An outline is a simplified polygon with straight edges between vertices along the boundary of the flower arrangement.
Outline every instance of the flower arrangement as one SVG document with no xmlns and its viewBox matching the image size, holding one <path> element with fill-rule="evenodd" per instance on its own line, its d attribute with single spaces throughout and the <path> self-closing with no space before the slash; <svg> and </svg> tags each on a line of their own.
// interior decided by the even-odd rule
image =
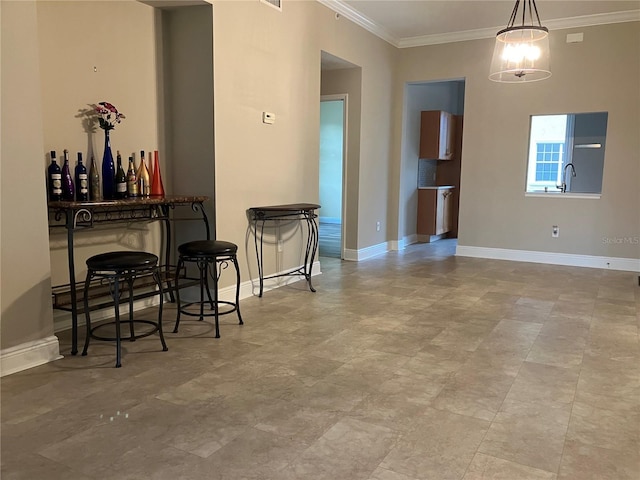
<svg viewBox="0 0 640 480">
<path fill-rule="evenodd" d="M 108 131 L 114 129 L 116 123 L 121 123 L 122 119 L 126 118 L 125 115 L 118 111 L 116 107 L 108 102 L 99 102 L 99 104 L 95 106 L 95 110 L 98 115 L 99 125 L 103 130 Z"/>
</svg>

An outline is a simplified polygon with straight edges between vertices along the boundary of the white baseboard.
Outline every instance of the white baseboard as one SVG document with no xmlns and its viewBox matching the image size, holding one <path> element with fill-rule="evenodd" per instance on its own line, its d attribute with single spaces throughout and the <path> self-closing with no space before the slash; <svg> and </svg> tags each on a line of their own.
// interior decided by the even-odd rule
<svg viewBox="0 0 640 480">
<path fill-rule="evenodd" d="M 353 261 L 360 261 L 368 259 L 385 253 L 390 250 L 390 246 L 388 242 L 383 243 L 362 249 L 356 250 L 349 249 L 345 249 L 344 256 L 344 260 Z"/>
<path fill-rule="evenodd" d="M 64 358 L 59 352 L 59 344 L 57 336 L 50 336 L 42 339 L 24 343 L 16 346 L 5 349 L 0 351 L 0 376 L 5 376 L 59 359 Z"/>
<path fill-rule="evenodd" d="M 417 233 L 411 235 L 407 236 L 402 239 L 395 241 L 390 241 L 390 249 L 395 251 L 399 251 L 404 250 L 407 246 L 419 242 Z"/>
<path fill-rule="evenodd" d="M 299 274 L 268 279 L 265 279 L 263 283 L 263 293 L 304 279 L 303 275 Z M 71 329 L 71 313 L 57 310 L 54 310 L 54 331 L 58 332 Z M 240 300 L 259 295 L 259 279 L 253 279 L 241 283 L 240 288 Z M 139 300 L 134 302 L 134 312 L 140 310 L 159 305 L 159 298 L 155 296 Z M 91 322 L 113 318 L 114 312 L 112 307 L 107 308 L 91 312 Z M 219 289 L 219 299 L 223 301 L 227 301 L 231 302 L 235 301 L 235 284 Z M 181 291 L 181 300 L 187 302 L 195 301 L 199 299 L 199 287 L 191 287 Z M 312 277 L 322 274 L 320 260 L 316 260 L 313 265 L 312 272 Z M 121 315 L 128 315 L 128 303 L 121 305 L 120 312 Z M 84 315 L 79 315 L 78 320 L 78 325 L 84 325 L 85 322 Z M 167 302 L 168 296 L 165 296 L 165 303 Z"/>
<path fill-rule="evenodd" d="M 571 266 L 605 269 L 623 271 L 640 272 L 640 260 L 627 258 L 608 257 L 561 253 L 517 250 L 483 247 L 458 245 L 456 249 L 456 255 L 461 256 L 527 262 Z"/>
<path fill-rule="evenodd" d="M 445 234 L 435 235 L 423 235 L 425 234 L 416 235 L 417 241 L 421 242 L 422 243 L 432 243 L 447 237 L 447 236 L 446 232 Z"/>
</svg>

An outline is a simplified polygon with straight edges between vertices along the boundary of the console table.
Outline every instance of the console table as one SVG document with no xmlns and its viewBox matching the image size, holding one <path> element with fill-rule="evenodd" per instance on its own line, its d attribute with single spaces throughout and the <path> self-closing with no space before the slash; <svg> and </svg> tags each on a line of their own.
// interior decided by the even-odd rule
<svg viewBox="0 0 640 480">
<path fill-rule="evenodd" d="M 321 208 L 319 204 L 303 203 L 253 207 L 249 209 L 251 219 L 254 225 L 254 238 L 259 278 L 259 298 L 263 295 L 264 279 L 286 276 L 303 275 L 307 281 L 310 291 L 316 292 L 311 282 L 311 275 L 313 263 L 318 247 L 318 226 L 316 221 L 317 215 L 314 211 Z M 280 220 L 299 221 L 304 223 L 307 227 L 307 238 L 304 262 L 303 266 L 288 272 L 264 277 L 263 264 L 263 242 L 264 226 L 267 221 L 278 221 Z M 258 231 L 258 224 L 261 225 Z"/>
<path fill-rule="evenodd" d="M 83 202 L 75 201 L 48 201 L 49 221 L 49 228 L 66 228 L 69 284 L 52 288 L 53 308 L 71 312 L 72 324 L 72 356 L 77 354 L 77 341 L 78 313 L 84 308 L 79 308 L 77 295 L 78 285 L 75 280 L 74 235 L 76 231 L 90 229 L 99 224 L 111 224 L 150 221 L 162 221 L 166 235 L 164 257 L 163 276 L 168 285 L 168 291 L 173 299 L 173 291 L 171 284 L 175 273 L 170 270 L 171 238 L 170 211 L 177 206 L 190 206 L 192 210 L 200 215 L 205 226 L 208 240 L 210 236 L 210 228 L 207 216 L 202 203 L 208 200 L 208 196 L 177 196 L 139 197 L 120 200 L 90 201 Z M 95 304 L 92 309 L 102 308 L 112 304 L 111 302 Z M 109 291 L 105 286 L 99 294 L 106 297 Z M 145 293 L 135 296 L 136 300 L 154 293 Z"/>
</svg>

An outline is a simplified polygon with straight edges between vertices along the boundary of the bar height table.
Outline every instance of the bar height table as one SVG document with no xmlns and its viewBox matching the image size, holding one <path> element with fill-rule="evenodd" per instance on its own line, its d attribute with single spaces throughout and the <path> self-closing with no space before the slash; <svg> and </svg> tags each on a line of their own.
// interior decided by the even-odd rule
<svg viewBox="0 0 640 480">
<path fill-rule="evenodd" d="M 285 276 L 303 275 L 312 293 L 316 291 L 311 281 L 312 268 L 319 242 L 316 210 L 322 207 L 317 204 L 305 203 L 251 207 L 249 210 L 251 219 L 254 225 L 254 239 L 259 279 L 259 297 L 263 296 L 264 280 L 267 279 Z M 308 232 L 305 253 L 304 264 L 300 267 L 288 272 L 264 277 L 263 264 L 263 242 L 264 226 L 267 221 L 276 221 L 278 220 L 296 220 L 306 224 Z M 260 223 L 260 229 L 257 228 Z"/>
<path fill-rule="evenodd" d="M 166 235 L 164 257 L 164 266 L 168 267 L 170 262 L 171 244 L 170 210 L 178 206 L 191 206 L 192 210 L 200 214 L 205 225 L 207 238 L 211 237 L 208 219 L 203 207 L 203 202 L 207 201 L 209 197 L 205 196 L 174 196 L 138 197 L 129 199 L 96 201 L 48 201 L 49 227 L 64 227 L 67 232 L 67 247 L 70 303 L 69 307 L 56 307 L 54 294 L 54 308 L 71 311 L 72 327 L 72 344 L 71 355 L 77 355 L 78 306 L 77 290 L 75 278 L 74 243 L 74 235 L 77 230 L 93 228 L 95 224 L 108 223 L 126 223 L 144 221 L 161 221 L 164 225 Z M 168 290 L 173 299 L 173 291 L 170 284 Z M 168 284 L 172 277 L 168 276 Z"/>
</svg>

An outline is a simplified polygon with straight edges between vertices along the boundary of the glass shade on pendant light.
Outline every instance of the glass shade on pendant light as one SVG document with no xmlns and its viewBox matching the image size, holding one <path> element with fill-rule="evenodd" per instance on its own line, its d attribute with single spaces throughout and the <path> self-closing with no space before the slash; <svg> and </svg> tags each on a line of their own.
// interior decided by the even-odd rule
<svg viewBox="0 0 640 480">
<path fill-rule="evenodd" d="M 551 76 L 549 65 L 550 52 L 549 47 L 548 29 L 540 24 L 534 0 L 523 0 L 522 25 L 514 25 L 521 0 L 517 0 L 508 25 L 505 29 L 499 31 L 496 36 L 496 41 L 490 70 L 489 79 L 497 82 L 510 83 L 531 82 L 545 79 Z M 528 19 L 530 23 L 526 25 L 527 15 L 527 5 L 529 12 Z M 538 25 L 534 25 L 533 18 L 534 12 Z"/>
</svg>

